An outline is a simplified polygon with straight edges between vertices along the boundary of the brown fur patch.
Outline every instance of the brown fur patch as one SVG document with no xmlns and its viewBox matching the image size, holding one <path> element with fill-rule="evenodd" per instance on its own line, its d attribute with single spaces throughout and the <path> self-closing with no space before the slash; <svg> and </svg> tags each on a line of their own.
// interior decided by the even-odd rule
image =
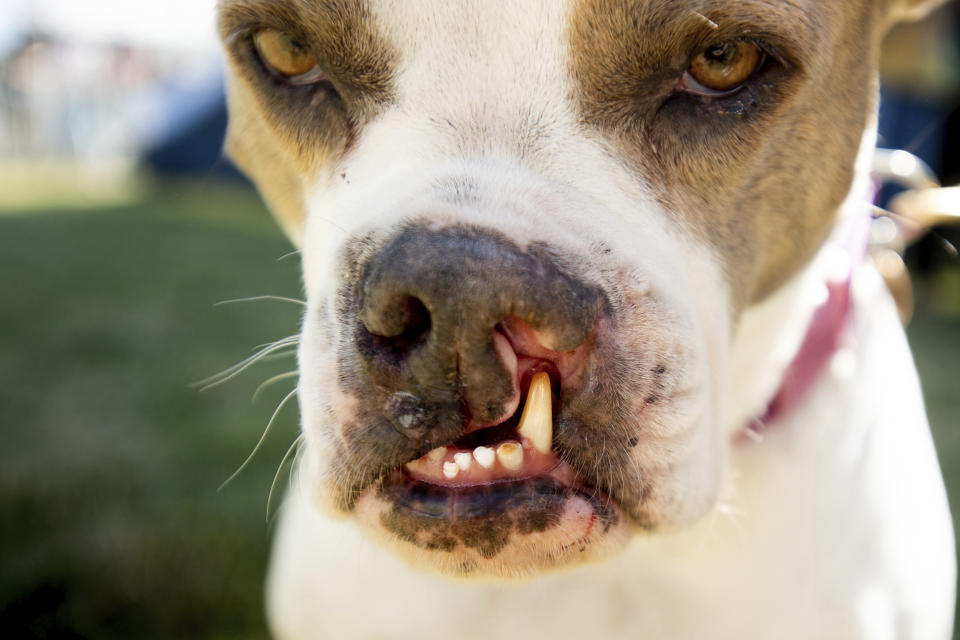
<svg viewBox="0 0 960 640">
<path fill-rule="evenodd" d="M 584 125 L 600 132 L 639 178 L 648 182 L 668 211 L 678 216 L 678 222 L 707 242 L 722 261 L 740 307 L 763 298 L 805 263 L 822 243 L 849 188 L 860 139 L 875 105 L 874 79 L 879 30 L 870 1 L 854 0 L 839 5 L 831 0 L 788 1 L 632 0 L 580 0 L 573 11 L 569 34 L 575 102 Z M 708 46 L 736 38 L 760 42 L 768 49 L 767 63 L 741 91 L 727 98 L 702 98 L 673 92 L 690 59 Z"/>
<path fill-rule="evenodd" d="M 349 149 L 359 130 L 391 102 L 393 94 L 393 72 L 398 56 L 389 41 L 377 31 L 366 3 L 360 0 L 220 0 L 219 28 L 228 53 L 228 82 L 231 116 L 226 149 L 233 159 L 260 187 L 265 199 L 297 244 L 305 212 L 302 200 L 303 182 L 332 164 L 332 160 Z M 262 28 L 280 29 L 302 44 L 314 57 L 330 82 L 306 86 L 290 86 L 270 76 L 252 47 L 252 35 Z"/>
</svg>

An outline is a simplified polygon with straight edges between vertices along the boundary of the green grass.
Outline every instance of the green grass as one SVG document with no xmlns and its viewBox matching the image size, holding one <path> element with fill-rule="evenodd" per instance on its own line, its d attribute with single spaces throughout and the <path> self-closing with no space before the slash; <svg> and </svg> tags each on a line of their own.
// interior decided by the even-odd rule
<svg viewBox="0 0 960 640">
<path fill-rule="evenodd" d="M 296 332 L 300 306 L 273 301 L 213 307 L 218 300 L 263 294 L 300 296 L 298 257 L 276 260 L 291 250 L 251 191 L 166 183 L 143 204 L 95 211 L 0 217 L 0 466 L 0 628 L 4 637 L 121 638 L 263 638 L 262 581 L 268 550 L 266 498 L 278 464 L 295 434 L 296 410 L 285 409 L 273 435 L 248 469 L 220 493 L 216 490 L 252 449 L 274 406 L 293 384 L 270 389 L 256 405 L 248 401 L 257 384 L 270 375 L 294 367 L 292 358 L 256 366 L 256 371 L 204 394 L 187 386 L 238 361 L 256 345 Z"/>
<path fill-rule="evenodd" d="M 291 250 L 253 193 L 240 188 L 174 183 L 154 185 L 143 202 L 110 208 L 32 211 L 28 216 L 9 209 L 0 215 L 0 492 L 0 636 L 14 638 L 244 639 L 265 637 L 262 584 L 268 552 L 267 495 L 276 469 L 296 433 L 296 410 L 288 407 L 253 463 L 220 493 L 217 488 L 249 454 L 273 409 L 292 385 L 280 383 L 255 404 L 248 401 L 260 380 L 293 367 L 292 359 L 267 362 L 221 387 L 202 393 L 187 386 L 248 356 L 252 347 L 296 332 L 301 309 L 295 304 L 264 302 L 213 307 L 216 301 L 265 294 L 300 297 L 298 257 L 277 260 Z M 910 330 L 944 470 L 954 500 L 960 496 L 960 392 L 960 317 L 922 306 Z"/>
</svg>

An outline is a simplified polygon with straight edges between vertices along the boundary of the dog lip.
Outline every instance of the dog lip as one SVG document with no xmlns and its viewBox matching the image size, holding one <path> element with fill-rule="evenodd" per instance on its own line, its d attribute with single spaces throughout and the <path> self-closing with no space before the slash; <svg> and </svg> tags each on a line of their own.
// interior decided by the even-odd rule
<svg viewBox="0 0 960 640">
<path fill-rule="evenodd" d="M 400 544 L 445 573 L 452 569 L 460 575 L 471 573 L 501 577 L 529 575 L 539 568 L 556 567 L 604 553 L 612 546 L 626 541 L 622 506 L 603 492 L 581 483 L 568 465 L 560 465 L 550 473 L 529 478 L 462 487 L 444 487 L 416 481 L 398 471 L 389 474 L 358 497 L 356 516 L 359 522 L 392 544 Z"/>
<path fill-rule="evenodd" d="M 590 503 L 596 516 L 604 520 L 606 529 L 620 509 L 616 502 L 605 493 L 585 483 L 568 464 L 561 462 L 548 473 L 487 483 L 458 486 L 445 486 L 418 480 L 398 470 L 386 475 L 370 491 L 391 502 L 395 511 L 404 511 L 435 520 L 455 520 L 467 518 L 500 518 L 506 510 L 520 508 L 532 513 L 555 506 L 543 500 L 544 495 L 550 495 L 553 499 L 568 500 L 573 497 L 583 498 Z"/>
</svg>

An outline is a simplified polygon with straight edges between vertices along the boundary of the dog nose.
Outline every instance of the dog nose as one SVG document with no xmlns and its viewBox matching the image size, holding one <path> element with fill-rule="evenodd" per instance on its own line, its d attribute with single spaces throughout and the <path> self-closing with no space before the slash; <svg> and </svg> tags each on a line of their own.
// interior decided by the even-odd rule
<svg viewBox="0 0 960 640">
<path fill-rule="evenodd" d="M 466 226 L 435 229 L 414 226 L 397 233 L 367 265 L 362 283 L 357 342 L 374 384 L 432 403 L 465 407 L 476 424 L 492 423 L 502 416 L 505 404 L 515 395 L 514 381 L 493 341 L 497 324 L 515 315 L 532 326 L 545 347 L 558 351 L 572 350 L 588 340 L 597 318 L 599 291 L 575 277 L 545 244 L 531 244 L 522 249 L 499 232 Z"/>
</svg>

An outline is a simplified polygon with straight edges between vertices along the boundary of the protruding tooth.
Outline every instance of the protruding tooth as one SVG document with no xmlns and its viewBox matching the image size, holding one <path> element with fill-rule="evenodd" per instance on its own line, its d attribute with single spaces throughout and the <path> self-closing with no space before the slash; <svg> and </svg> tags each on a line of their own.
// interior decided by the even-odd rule
<svg viewBox="0 0 960 640">
<path fill-rule="evenodd" d="M 470 453 L 464 452 L 459 452 L 454 455 L 454 463 L 463 471 L 467 471 L 470 467 L 472 463 L 472 457 Z"/>
<path fill-rule="evenodd" d="M 407 470 L 411 472 L 418 472 L 420 464 L 418 460 L 414 460 L 409 462 L 404 465 Z"/>
<path fill-rule="evenodd" d="M 552 420 L 552 406 L 551 385 L 549 375 L 545 372 L 539 372 L 533 376 L 517 430 L 520 435 L 528 439 L 534 448 L 541 453 L 550 453 L 552 446 L 553 429 Z"/>
<path fill-rule="evenodd" d="M 461 468 L 454 462 L 445 462 L 443 465 L 443 473 L 446 478 L 450 479 L 454 479 L 458 474 Z"/>
<path fill-rule="evenodd" d="M 473 451 L 473 458 L 484 468 L 489 469 L 493 466 L 496 456 L 496 452 L 491 448 L 483 446 L 478 446 Z"/>
<path fill-rule="evenodd" d="M 509 470 L 514 471 L 518 470 L 522 466 L 523 460 L 523 450 L 520 444 L 512 441 L 508 441 L 499 445 L 496 451 L 497 457 L 503 466 Z"/>
<path fill-rule="evenodd" d="M 446 455 L 447 449 L 446 447 L 438 447 L 428 452 L 427 456 L 430 461 L 436 462 L 442 459 Z"/>
</svg>

